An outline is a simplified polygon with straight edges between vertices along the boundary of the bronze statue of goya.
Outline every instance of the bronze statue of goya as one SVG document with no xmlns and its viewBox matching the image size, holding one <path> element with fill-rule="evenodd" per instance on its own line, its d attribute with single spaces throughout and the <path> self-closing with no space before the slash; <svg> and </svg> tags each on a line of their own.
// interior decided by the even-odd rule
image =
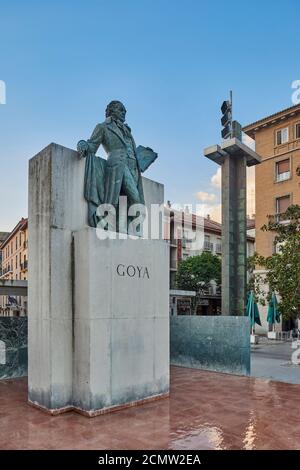
<svg viewBox="0 0 300 470">
<path fill-rule="evenodd" d="M 106 119 L 103 123 L 97 124 L 91 136 L 87 141 L 81 139 L 76 146 L 81 157 L 86 157 L 84 188 L 84 196 L 88 203 L 88 224 L 92 227 L 97 227 L 99 223 L 99 217 L 96 209 L 102 204 L 111 204 L 117 211 L 120 196 L 127 196 L 128 205 L 145 203 L 141 175 L 156 159 L 157 155 L 150 147 L 136 146 L 130 127 L 125 123 L 126 107 L 119 101 L 111 101 L 106 108 Z M 107 161 L 95 155 L 101 144 L 107 153 Z"/>
</svg>

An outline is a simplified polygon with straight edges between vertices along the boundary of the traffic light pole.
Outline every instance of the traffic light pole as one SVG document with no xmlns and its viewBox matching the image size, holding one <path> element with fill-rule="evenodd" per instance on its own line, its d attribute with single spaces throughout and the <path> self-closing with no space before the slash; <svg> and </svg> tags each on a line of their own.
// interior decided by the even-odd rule
<svg viewBox="0 0 300 470">
<path fill-rule="evenodd" d="M 246 301 L 247 246 L 246 229 L 246 167 L 260 163 L 260 157 L 251 149 L 236 138 L 226 140 L 220 145 L 215 145 L 204 150 L 204 156 L 221 165 L 222 171 L 222 311 L 222 315 L 243 315 Z"/>
</svg>

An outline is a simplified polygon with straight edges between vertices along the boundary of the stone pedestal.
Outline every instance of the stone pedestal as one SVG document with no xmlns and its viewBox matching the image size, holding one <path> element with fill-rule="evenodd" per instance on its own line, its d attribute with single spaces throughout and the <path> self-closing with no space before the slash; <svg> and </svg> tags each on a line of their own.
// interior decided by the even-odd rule
<svg viewBox="0 0 300 470">
<path fill-rule="evenodd" d="M 28 362 L 29 402 L 54 414 L 74 408 L 73 391 L 73 377 L 77 377 L 77 370 L 80 342 L 86 345 L 86 335 L 96 334 L 95 340 L 97 344 L 103 334 L 103 330 L 97 335 L 92 321 L 81 330 L 76 321 L 77 332 L 75 336 L 75 312 L 74 269 L 79 277 L 81 267 L 73 262 L 74 249 L 73 242 L 73 233 L 81 230 L 87 227 L 87 204 L 83 196 L 85 160 L 81 159 L 76 151 L 55 144 L 51 144 L 29 161 L 29 256 L 28 303 Z M 93 277 L 99 273 L 103 278 L 105 271 L 101 270 L 102 262 L 101 257 L 97 257 L 99 265 L 96 271 L 89 271 L 89 283 L 85 285 L 92 296 L 84 298 L 92 303 L 97 291 L 101 293 L 101 300 L 107 296 L 111 299 L 121 293 L 105 285 L 108 292 L 102 292 L 99 276 L 94 283 Z M 164 186 L 143 177 L 143 184 L 147 207 L 152 203 L 163 204 Z M 85 255 L 89 261 L 93 255 L 91 245 L 87 250 Z M 74 346 L 76 342 L 77 360 L 74 356 Z M 82 349 L 83 362 L 88 358 Z M 127 304 L 123 312 L 129 312 L 130 308 Z M 126 299 L 131 304 L 132 298 L 129 294 Z M 88 408 L 88 403 L 83 399 L 82 404 Z M 97 352 L 90 350 L 91 358 Z M 77 387 L 76 403 L 79 403 Z M 83 377 L 80 367 L 79 378 Z M 89 345 L 95 344 L 92 338 Z M 93 284 L 95 290 L 89 290 Z M 81 319 L 83 310 L 79 310 Z M 94 367 L 93 360 L 89 366 Z M 81 279 L 79 286 L 85 280 Z M 81 237 L 75 235 L 76 240 Z"/>
<path fill-rule="evenodd" d="M 167 394 L 169 390 L 169 303 L 168 286 L 169 254 L 168 245 L 164 241 L 135 239 L 119 240 L 98 240 L 95 229 L 88 228 L 74 234 L 75 269 L 74 286 L 74 355 L 73 398 L 74 406 L 92 416 L 112 408 L 130 404 Z"/>
</svg>

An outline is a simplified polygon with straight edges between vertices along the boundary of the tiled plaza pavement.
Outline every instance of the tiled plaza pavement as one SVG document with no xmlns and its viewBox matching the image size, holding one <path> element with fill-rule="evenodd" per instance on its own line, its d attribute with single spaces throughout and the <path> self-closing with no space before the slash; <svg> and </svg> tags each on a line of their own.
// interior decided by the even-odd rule
<svg viewBox="0 0 300 470">
<path fill-rule="evenodd" d="M 171 372 L 171 399 L 164 399 L 121 411 L 93 418 L 87 418 L 73 412 L 54 417 L 27 405 L 27 385 L 25 379 L 0 381 L 0 449 L 181 449 L 300 449 L 300 420 L 297 408 L 299 397 L 300 385 L 288 384 L 182 368 L 172 367 Z"/>
</svg>

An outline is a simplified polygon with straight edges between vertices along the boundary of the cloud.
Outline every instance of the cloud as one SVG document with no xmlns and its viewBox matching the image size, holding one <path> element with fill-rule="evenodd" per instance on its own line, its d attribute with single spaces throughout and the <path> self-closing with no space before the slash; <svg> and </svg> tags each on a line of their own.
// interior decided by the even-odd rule
<svg viewBox="0 0 300 470">
<path fill-rule="evenodd" d="M 202 202 L 197 205 L 197 211 L 198 215 L 205 217 L 209 214 L 212 220 L 219 222 L 221 222 L 221 204 L 217 202 L 219 198 L 217 195 L 211 192 L 199 191 L 196 195 L 198 200 Z M 247 168 L 247 215 L 252 216 L 255 212 L 255 167 Z M 211 178 L 211 186 L 214 188 L 221 189 L 221 167 L 219 167 L 215 173 Z"/>
<path fill-rule="evenodd" d="M 213 187 L 220 189 L 221 187 L 221 167 L 219 167 L 216 172 L 211 178 L 211 183 Z"/>
<path fill-rule="evenodd" d="M 247 215 L 252 216 L 255 212 L 255 166 L 247 168 Z M 216 172 L 211 178 L 211 186 L 216 188 L 221 189 L 221 167 L 219 167 Z M 208 202 L 208 200 L 204 201 L 202 202 Z M 213 203 L 213 200 L 209 201 Z"/>
<path fill-rule="evenodd" d="M 196 198 L 202 202 L 214 202 L 216 199 L 216 195 L 214 193 L 210 193 L 203 191 L 199 191 L 196 196 L 198 197 Z"/>
<path fill-rule="evenodd" d="M 197 215 L 204 217 L 207 217 L 208 214 L 212 220 L 219 222 L 221 222 L 221 204 L 207 204 L 203 203 L 205 204 L 197 204 Z"/>
</svg>

